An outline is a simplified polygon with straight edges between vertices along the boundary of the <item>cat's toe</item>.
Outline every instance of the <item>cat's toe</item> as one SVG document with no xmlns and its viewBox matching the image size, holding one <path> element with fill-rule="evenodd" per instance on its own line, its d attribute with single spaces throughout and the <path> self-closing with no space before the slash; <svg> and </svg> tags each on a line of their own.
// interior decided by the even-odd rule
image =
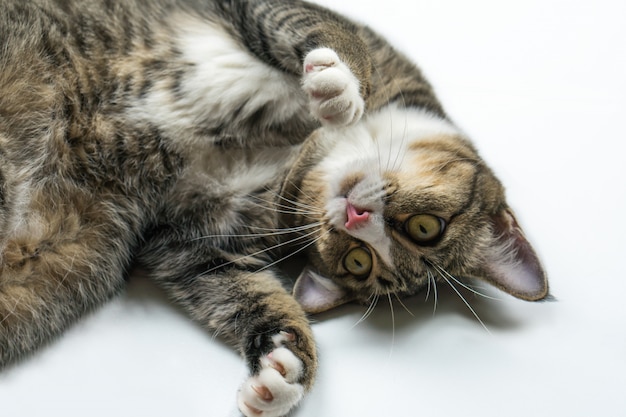
<svg viewBox="0 0 626 417">
<path fill-rule="evenodd" d="M 341 63 L 341 61 L 337 54 L 330 48 L 319 48 L 313 50 L 306 55 L 304 62 L 305 73 L 308 74 L 321 71 L 327 68 L 332 67 Z"/>
<path fill-rule="evenodd" d="M 305 57 L 304 64 L 303 89 L 309 94 L 311 112 L 322 124 L 339 126 L 350 125 L 360 120 L 364 110 L 364 101 L 360 95 L 359 82 L 347 65 L 343 63 L 333 50 L 326 48 L 320 48 L 312 51 Z"/>
<path fill-rule="evenodd" d="M 247 380 L 240 389 L 238 397 L 238 404 L 241 411 L 246 417 L 280 417 L 288 413 L 304 396 L 304 387 L 297 382 L 303 374 L 303 363 L 288 349 L 282 346 L 275 349 L 260 359 L 261 371 Z M 282 338 L 289 338 L 289 333 L 274 338 L 275 344 L 280 345 Z"/>
</svg>

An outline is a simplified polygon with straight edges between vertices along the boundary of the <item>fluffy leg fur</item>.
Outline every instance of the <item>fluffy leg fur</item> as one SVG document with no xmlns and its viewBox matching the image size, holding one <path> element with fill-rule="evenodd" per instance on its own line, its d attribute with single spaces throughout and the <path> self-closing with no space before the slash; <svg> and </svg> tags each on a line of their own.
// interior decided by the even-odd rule
<svg viewBox="0 0 626 417">
<path fill-rule="evenodd" d="M 62 205 L 50 204 L 59 199 L 50 194 L 56 193 L 53 187 L 45 187 L 32 192 L 28 211 L 7 238 L 1 254 L 0 273 L 0 368 L 29 353 L 55 336 L 86 312 L 104 302 L 123 288 L 125 272 L 129 261 L 131 239 L 128 224 L 114 208 L 108 207 L 89 195 L 77 190 L 64 189 L 66 203 Z"/>
</svg>

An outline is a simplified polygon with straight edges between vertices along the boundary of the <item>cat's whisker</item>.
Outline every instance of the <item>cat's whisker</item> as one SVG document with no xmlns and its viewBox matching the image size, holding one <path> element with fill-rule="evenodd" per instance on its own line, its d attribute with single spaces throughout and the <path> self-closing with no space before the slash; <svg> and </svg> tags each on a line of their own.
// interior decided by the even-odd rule
<svg viewBox="0 0 626 417">
<path fill-rule="evenodd" d="M 319 226 L 323 224 L 323 222 L 314 222 L 310 223 L 300 226 L 296 226 L 287 228 L 273 227 L 250 226 L 247 226 L 247 228 L 254 230 L 275 231 L 277 232 L 284 231 L 296 231 L 305 230 L 310 228 Z"/>
<path fill-rule="evenodd" d="M 431 292 L 431 283 L 432 281 L 433 295 L 434 300 L 433 311 L 433 317 L 436 313 L 438 301 L 438 294 L 437 285 L 435 277 L 433 273 L 427 265 L 427 278 L 428 288 L 426 297 L 426 301 L 428 300 L 430 292 Z"/>
<path fill-rule="evenodd" d="M 387 151 L 387 159 L 384 171 L 389 171 L 391 162 L 391 158 L 393 146 L 393 141 L 389 141 L 389 148 Z M 393 138 L 392 134 L 394 126 L 394 121 L 393 116 L 390 112 L 389 117 L 390 134 L 392 138 Z"/>
<path fill-rule="evenodd" d="M 453 290 L 467 307 L 473 315 L 485 330 L 489 334 L 491 335 L 491 332 L 479 316 L 475 310 L 461 293 L 450 280 L 446 276 L 444 269 L 434 264 L 433 265 L 436 269 L 441 277 Z"/>
<path fill-rule="evenodd" d="M 272 192 L 276 196 L 283 200 L 291 205 L 282 204 L 269 200 L 267 200 L 257 196 L 250 196 L 258 201 L 265 203 L 269 206 L 276 206 L 284 209 L 289 210 L 294 212 L 294 214 L 298 213 L 303 214 L 316 214 L 320 215 L 323 214 L 323 210 L 311 205 L 301 202 L 289 199 L 272 190 L 267 190 Z M 293 207 L 294 205 L 297 209 Z"/>
<path fill-rule="evenodd" d="M 296 242 L 304 240 L 305 241 L 312 236 L 318 233 L 320 231 L 316 228 L 315 230 L 306 234 L 298 236 L 292 239 L 263 249 L 255 252 L 224 263 L 204 271 L 207 274 L 224 267 L 246 259 L 255 259 L 256 256 L 266 253 L 281 247 L 290 245 Z M 308 246 L 312 243 L 307 241 L 306 245 Z M 313 242 L 316 240 L 314 238 Z"/>
<path fill-rule="evenodd" d="M 297 207 L 291 207 L 283 205 L 266 206 L 266 205 L 250 202 L 253 206 L 259 207 L 265 210 L 270 210 L 275 213 L 286 214 L 309 216 L 319 216 L 323 215 L 323 212 L 318 210 L 313 210 Z"/>
<path fill-rule="evenodd" d="M 279 192 L 273 191 L 273 194 L 279 198 L 279 199 L 284 201 L 292 205 L 304 207 L 308 209 L 317 211 L 321 214 L 323 214 L 323 210 L 322 210 L 317 207 L 295 200 L 288 198 L 280 194 Z M 313 196 L 309 194 L 309 193 L 302 189 L 291 181 L 288 182 L 292 185 L 301 195 L 303 199 L 310 200 L 314 200 Z"/>
<path fill-rule="evenodd" d="M 393 354 L 393 350 L 395 343 L 395 315 L 394 308 L 391 296 L 391 293 L 387 293 L 389 303 L 391 316 L 392 326 L 392 337 L 390 351 L 389 356 L 391 357 Z"/>
<path fill-rule="evenodd" d="M 272 267 L 287 259 L 294 256 L 308 248 L 313 245 L 328 234 L 332 230 L 330 229 L 314 239 L 310 242 L 277 260 L 257 270 L 259 272 Z"/>
<path fill-rule="evenodd" d="M 208 235 L 195 238 L 188 240 L 191 242 L 201 240 L 217 238 L 248 238 L 263 237 L 278 236 L 307 230 L 317 228 L 323 224 L 322 222 L 316 222 L 301 226 L 281 229 L 271 228 L 263 228 L 251 226 L 247 228 L 253 229 L 266 230 L 266 233 L 258 233 L 236 234 L 222 234 Z"/>
<path fill-rule="evenodd" d="M 264 230 L 271 234 L 271 232 L 275 232 L 275 234 L 279 235 L 308 230 L 313 228 L 317 228 L 323 225 L 325 223 L 321 222 L 314 222 L 305 224 L 305 225 L 286 228 L 268 228 L 252 226 L 248 226 L 249 229 L 256 230 Z M 260 236 L 257 233 L 256 236 Z"/>
<path fill-rule="evenodd" d="M 405 114 L 404 129 L 401 138 L 400 146 L 398 146 L 394 162 L 392 166 L 391 165 L 391 170 L 395 171 L 399 167 L 397 166 L 402 166 L 404 159 L 406 155 L 406 152 L 404 152 L 404 145 L 407 139 L 408 134 L 407 119 L 406 121 L 407 116 Z M 398 164 L 398 160 L 401 162 Z"/>
<path fill-rule="evenodd" d="M 382 156 L 380 148 L 380 143 L 376 137 L 376 145 L 379 169 L 379 175 L 383 176 L 382 175 L 385 170 L 383 170 L 382 160 Z M 376 73 L 378 77 L 382 78 L 382 75 L 377 65 L 373 65 L 373 69 Z M 391 98 L 387 88 L 383 90 L 386 97 L 386 102 L 388 102 L 389 104 Z M 391 125 L 392 123 L 392 116 L 390 113 L 389 118 Z M 387 164 L 387 169 L 388 167 L 388 162 Z"/>
<path fill-rule="evenodd" d="M 424 301 L 427 302 L 429 298 L 431 290 L 431 272 L 428 268 L 427 271 L 427 289 L 426 296 Z"/>
<path fill-rule="evenodd" d="M 359 324 L 363 322 L 371 315 L 375 308 L 378 302 L 379 298 L 379 294 L 377 292 L 372 295 L 372 300 L 367 309 L 361 317 L 351 328 L 352 329 L 359 325 Z"/>
<path fill-rule="evenodd" d="M 384 171 L 382 168 L 382 157 L 380 149 L 380 142 L 378 137 L 375 137 L 377 157 L 378 161 L 378 171 L 379 176 L 383 176 Z"/>
<path fill-rule="evenodd" d="M 271 210 L 272 212 L 284 214 L 291 214 L 314 215 L 320 215 L 320 211 L 307 211 L 300 209 L 294 209 L 293 207 L 283 206 L 273 203 L 267 202 L 268 205 L 266 205 L 249 201 L 249 203 L 257 207 L 259 207 L 265 210 Z"/>
<path fill-rule="evenodd" d="M 395 296 L 397 300 L 406 312 L 413 317 L 415 317 L 415 316 L 410 310 L 403 302 L 401 298 L 394 292 L 394 296 Z"/>
<path fill-rule="evenodd" d="M 393 167 L 394 171 L 395 170 L 399 167 L 397 166 L 402 166 L 404 163 L 405 157 L 406 157 L 408 153 L 404 151 L 404 143 L 406 142 L 408 135 L 408 131 L 407 133 L 408 128 L 405 120 L 405 130 L 403 134 L 402 139 L 401 145 L 398 149 L 398 152 L 396 158 L 396 162 Z M 397 163 L 398 159 L 400 156 L 399 163 Z"/>
<path fill-rule="evenodd" d="M 305 241 L 319 232 L 319 227 L 315 227 L 313 231 L 302 235 L 297 236 L 294 238 L 266 248 L 248 256 L 254 256 L 258 254 L 270 251 L 279 248 L 283 246 L 288 246 L 296 242 L 304 240 Z M 324 235 L 330 232 L 329 229 Z M 313 240 L 317 240 L 317 238 Z"/>
<path fill-rule="evenodd" d="M 407 138 L 407 124 L 405 121 L 404 128 L 404 132 L 402 136 L 402 141 L 396 153 L 393 164 L 391 164 L 392 150 L 393 144 L 390 140 L 389 149 L 385 170 L 387 171 L 396 169 L 398 165 L 398 159 L 401 155 L 400 165 L 402 165 L 405 155 L 406 154 L 402 151 L 404 143 Z M 402 107 L 406 107 L 406 101 L 402 89 L 397 82 L 395 78 L 391 78 L 391 84 L 399 93 L 399 99 L 401 102 Z M 389 87 L 384 90 L 384 94 L 386 95 L 386 100 L 389 104 L 391 101 L 391 96 Z M 379 170 L 382 176 L 382 163 L 381 159 L 380 148 L 377 147 L 379 164 Z M 392 114 L 389 114 L 390 131 L 393 131 L 394 122 Z M 373 68 L 379 78 L 383 78 L 378 66 L 374 65 Z"/>
<path fill-rule="evenodd" d="M 487 295 L 476 290 L 472 288 L 465 284 L 441 267 L 435 266 L 438 270 L 459 285 L 469 291 L 481 297 L 492 300 L 498 301 L 502 301 L 501 299 Z"/>
</svg>

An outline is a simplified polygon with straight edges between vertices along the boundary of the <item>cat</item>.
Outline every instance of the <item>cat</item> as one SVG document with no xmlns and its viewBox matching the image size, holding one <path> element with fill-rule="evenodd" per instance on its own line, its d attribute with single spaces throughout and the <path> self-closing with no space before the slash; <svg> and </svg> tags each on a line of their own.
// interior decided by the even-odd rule
<svg viewBox="0 0 626 417">
<path fill-rule="evenodd" d="M 0 367 L 7 367 L 47 343 L 78 319 L 122 291 L 130 268 L 137 264 L 197 323 L 231 343 L 244 357 L 251 373 L 237 394 L 237 403 L 244 416 L 283 416 L 293 409 L 314 383 L 318 358 L 307 316 L 353 301 L 372 305 L 380 296 L 413 294 L 436 282 L 466 277 L 480 278 L 519 298 L 532 301 L 547 298 L 549 291 L 545 272 L 505 200 L 504 189 L 464 134 L 452 123 L 417 66 L 370 29 L 319 6 L 295 0 L 124 0 L 2 0 L 0 7 L 0 261 Z M 290 292 L 275 263 L 294 253 L 306 253 L 308 262 Z"/>
</svg>

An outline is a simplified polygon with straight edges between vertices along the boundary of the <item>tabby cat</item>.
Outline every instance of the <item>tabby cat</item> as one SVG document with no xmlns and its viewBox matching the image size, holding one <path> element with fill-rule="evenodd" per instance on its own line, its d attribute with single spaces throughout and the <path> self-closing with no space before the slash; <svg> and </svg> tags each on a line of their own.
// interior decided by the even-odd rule
<svg viewBox="0 0 626 417">
<path fill-rule="evenodd" d="M 521 299 L 538 301 L 549 294 L 545 273 L 506 203 L 502 186 L 463 134 L 452 124 L 418 69 L 371 30 L 320 7 L 295 0 L 0 0 L 0 359 L 0 367 L 7 366 L 51 340 L 80 317 L 122 291 L 130 266 L 139 265 L 199 324 L 229 341 L 245 356 L 251 374 L 238 393 L 238 406 L 245 416 L 282 416 L 294 407 L 313 384 L 317 366 L 316 351 L 306 314 L 319 312 L 349 301 L 371 304 L 380 296 L 413 294 L 432 283 L 463 277 L 478 277 Z M 304 252 L 310 261 L 289 293 L 274 265 L 282 255 Z"/>
</svg>

